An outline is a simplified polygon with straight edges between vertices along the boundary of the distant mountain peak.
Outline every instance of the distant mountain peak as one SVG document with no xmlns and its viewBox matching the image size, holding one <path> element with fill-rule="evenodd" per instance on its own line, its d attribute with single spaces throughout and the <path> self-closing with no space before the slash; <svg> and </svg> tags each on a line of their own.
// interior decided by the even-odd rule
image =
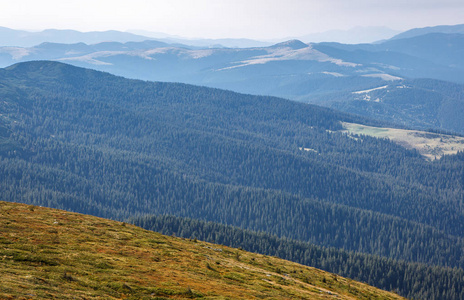
<svg viewBox="0 0 464 300">
<path fill-rule="evenodd" d="M 287 41 L 280 43 L 276 44 L 271 48 L 284 48 L 282 47 L 290 48 L 294 50 L 296 50 L 309 47 L 308 46 L 308 44 L 306 44 L 299 40 L 295 39 Z"/>
</svg>

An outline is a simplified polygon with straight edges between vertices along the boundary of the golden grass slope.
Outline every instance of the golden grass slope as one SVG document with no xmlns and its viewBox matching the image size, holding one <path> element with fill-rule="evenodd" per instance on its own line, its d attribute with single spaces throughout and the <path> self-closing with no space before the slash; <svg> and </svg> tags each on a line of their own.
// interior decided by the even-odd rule
<svg viewBox="0 0 464 300">
<path fill-rule="evenodd" d="M 165 236 L 123 223 L 64 211 L 0 201 L 0 299 L 178 299 L 189 298 L 212 299 L 402 299 L 398 295 L 381 290 L 319 270 L 276 258 L 247 252 L 223 246 L 197 241 Z"/>
<path fill-rule="evenodd" d="M 375 127 L 358 124 L 341 122 L 343 126 L 346 130 L 345 131 L 350 134 L 365 135 L 380 138 L 387 138 L 400 145 L 408 149 L 416 149 L 423 156 L 430 160 L 439 159 L 444 155 L 455 154 L 459 151 L 464 151 L 464 138 L 457 136 L 433 133 L 415 130 L 408 130 L 392 128 L 387 128 Z"/>
</svg>

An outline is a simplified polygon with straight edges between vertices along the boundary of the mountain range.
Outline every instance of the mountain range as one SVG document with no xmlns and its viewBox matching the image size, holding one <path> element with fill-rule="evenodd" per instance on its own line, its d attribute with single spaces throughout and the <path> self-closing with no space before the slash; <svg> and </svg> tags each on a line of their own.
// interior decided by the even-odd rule
<svg viewBox="0 0 464 300">
<path fill-rule="evenodd" d="M 376 42 L 389 39 L 401 33 L 401 31 L 394 30 L 390 28 L 383 26 L 373 26 L 369 27 L 355 27 L 351 29 L 347 30 L 332 30 L 319 33 L 315 33 L 302 36 L 297 38 L 305 42 L 311 43 L 328 42 L 334 42 L 351 44 L 368 43 Z"/>
<path fill-rule="evenodd" d="M 55 60 L 83 67 L 105 71 L 126 77 L 154 81 L 181 82 L 231 90 L 249 94 L 278 96 L 308 103 L 313 103 L 398 124 L 411 128 L 443 130 L 453 132 L 464 133 L 460 112 L 464 110 L 463 95 L 464 62 L 462 52 L 464 48 L 464 35 L 460 33 L 461 25 L 408 31 L 393 38 L 376 44 L 305 43 L 293 40 L 265 47 L 243 48 L 200 48 L 151 40 L 140 42 L 108 42 L 89 45 L 83 43 L 71 44 L 44 43 L 33 47 L 0 47 L 0 66 L 7 66 L 20 61 L 41 60 Z"/>
<path fill-rule="evenodd" d="M 408 297 L 456 299 L 462 291 L 464 213 L 462 209 L 463 152 L 458 152 L 430 162 L 415 150 L 407 149 L 388 140 L 347 134 L 343 123 L 382 127 L 385 123 L 321 107 L 278 98 L 240 94 L 228 91 L 175 83 L 149 82 L 122 78 L 110 74 L 51 61 L 38 61 L 17 64 L 0 70 L 0 178 L 0 189 L 3 200 L 57 208 L 120 220 L 164 215 L 201 220 L 267 233 L 283 240 L 280 253 L 294 261 L 313 246 L 326 247 L 328 258 L 321 268 L 344 274 L 359 274 L 359 279 L 381 288 L 398 291 Z M 196 234 L 207 234 L 199 226 Z M 381 275 L 387 269 L 391 270 L 390 276 Z M 436 284 L 421 285 L 426 279 Z M 300 248 L 298 242 L 309 243 Z"/>
<path fill-rule="evenodd" d="M 121 43 L 130 42 L 138 42 L 155 39 L 155 40 L 171 44 L 184 44 L 193 47 L 217 47 L 221 48 L 226 47 L 246 47 L 267 46 L 272 43 L 248 39 L 201 39 L 185 38 L 159 33 L 137 30 L 130 32 L 123 32 L 114 30 L 104 31 L 81 32 L 76 30 L 48 29 L 41 31 L 35 31 L 17 30 L 4 27 L 0 27 L 0 38 L 2 46 L 23 47 L 32 47 L 44 43 L 59 43 L 68 44 L 79 43 L 94 44 L 108 42 L 117 42 Z"/>
<path fill-rule="evenodd" d="M 69 43 L 74 43 L 81 42 L 89 44 L 99 43 L 107 41 L 127 42 L 130 41 L 142 41 L 147 40 L 147 37 L 130 33 L 111 30 L 112 31 L 106 31 L 82 32 L 74 30 L 67 30 L 49 29 L 37 32 L 21 30 L 17 30 L 4 27 L 0 27 L 0 39 L 2 40 L 1 44 L 5 46 L 31 47 L 46 42 Z"/>
<path fill-rule="evenodd" d="M 65 44 L 82 42 L 88 44 L 94 44 L 104 42 L 134 42 L 154 39 L 160 41 L 170 44 L 182 44 L 195 47 L 208 48 L 221 48 L 225 47 L 234 48 L 264 47 L 286 40 L 284 39 L 275 39 L 271 41 L 265 41 L 240 38 L 222 38 L 218 39 L 206 38 L 187 38 L 158 32 L 154 32 L 143 30 L 131 30 L 124 32 L 114 30 L 104 31 L 81 32 L 76 30 L 48 29 L 41 31 L 35 31 L 17 30 L 4 27 L 0 27 L 0 38 L 2 46 L 32 47 L 45 42 L 60 43 L 65 43 Z M 376 41 L 390 38 L 400 32 L 384 27 L 357 27 L 349 30 L 336 30 L 302 36 L 297 38 L 309 42 L 320 42 L 324 41 L 354 43 L 363 43 Z"/>
</svg>

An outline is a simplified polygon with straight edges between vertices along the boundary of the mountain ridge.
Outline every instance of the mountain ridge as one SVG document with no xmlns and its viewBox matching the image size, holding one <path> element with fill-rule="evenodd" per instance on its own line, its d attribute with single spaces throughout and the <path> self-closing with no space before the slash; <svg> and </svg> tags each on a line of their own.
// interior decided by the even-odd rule
<svg viewBox="0 0 464 300">
<path fill-rule="evenodd" d="M 337 42 L 351 44 L 368 43 L 372 43 L 380 41 L 386 40 L 401 32 L 384 26 L 370 26 L 368 27 L 355 27 L 351 29 L 347 30 L 331 30 L 319 33 L 316 33 L 305 35 L 298 38 L 310 43 L 329 42 Z"/>
<path fill-rule="evenodd" d="M 414 28 L 398 34 L 391 38 L 391 40 L 407 38 L 415 37 L 418 36 L 431 33 L 457 33 L 464 34 L 464 24 L 458 24 L 456 25 L 446 25 L 432 26 L 420 28 Z"/>
<path fill-rule="evenodd" d="M 75 43 L 82 42 L 91 44 L 108 41 L 117 41 L 121 42 L 138 41 L 143 41 L 149 39 L 151 39 L 144 36 L 114 30 L 100 31 L 82 32 L 75 30 L 49 29 L 37 32 L 34 32 L 22 30 L 17 30 L 4 27 L 0 27 L 0 36 L 3 46 L 12 46 L 31 47 L 45 42 L 66 43 Z"/>
<path fill-rule="evenodd" d="M 47 29 L 40 31 L 34 31 L 18 30 L 5 27 L 0 27 L 1 46 L 33 47 L 45 42 L 62 43 L 76 43 L 83 42 L 87 44 L 93 44 L 105 42 L 141 42 L 147 40 L 155 40 L 169 44 L 185 44 L 191 47 L 225 47 L 240 48 L 268 46 L 272 43 L 248 39 L 191 39 L 167 35 L 135 30 L 126 32 L 114 30 L 84 32 L 70 29 Z"/>
</svg>

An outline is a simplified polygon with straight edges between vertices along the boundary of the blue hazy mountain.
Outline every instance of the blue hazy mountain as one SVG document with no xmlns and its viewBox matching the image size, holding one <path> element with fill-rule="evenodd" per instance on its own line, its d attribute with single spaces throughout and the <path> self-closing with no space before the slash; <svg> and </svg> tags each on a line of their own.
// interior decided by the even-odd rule
<svg viewBox="0 0 464 300">
<path fill-rule="evenodd" d="M 143 41 L 149 39 L 148 37 L 125 32 L 112 30 L 108 31 L 102 31 L 82 32 L 74 30 L 67 30 L 49 29 L 38 32 L 34 32 L 21 30 L 16 30 L 4 27 L 0 27 L 0 44 L 3 46 L 10 46 L 31 47 L 45 42 L 62 43 L 70 44 L 75 43 L 81 43 L 93 44 L 108 41 L 124 42 L 135 41 Z"/>
<path fill-rule="evenodd" d="M 33 31 L 17 30 L 4 27 L 0 27 L 0 46 L 8 46 L 31 47 L 44 43 L 58 43 L 73 44 L 78 43 L 95 44 L 105 42 L 118 42 L 122 43 L 131 42 L 141 42 L 147 40 L 155 40 L 169 44 L 177 44 L 188 45 L 194 47 L 210 48 L 215 47 L 219 48 L 226 47 L 240 48 L 269 46 L 273 43 L 249 39 L 234 39 L 230 38 L 218 39 L 186 38 L 159 33 L 139 30 L 135 30 L 130 32 L 123 32 L 114 30 L 104 31 L 100 31 L 82 32 L 74 30 L 69 30 L 49 29 L 37 32 Z"/>
<path fill-rule="evenodd" d="M 401 32 L 384 26 L 370 26 L 368 27 L 357 27 L 347 30 L 333 30 L 294 37 L 305 42 L 309 42 L 313 43 L 320 42 L 336 42 L 353 44 L 374 42 L 391 38 Z M 168 43 L 176 43 L 187 44 L 193 46 L 211 48 L 221 44 L 223 47 L 236 48 L 266 47 L 281 41 L 287 40 L 290 38 L 277 39 L 262 41 L 259 40 L 230 38 L 214 39 L 195 39 L 169 35 L 164 33 L 139 30 L 130 30 L 129 32 L 140 35 L 149 37 Z"/>
<path fill-rule="evenodd" d="M 139 35 L 145 36 L 161 41 L 171 44 L 184 44 L 196 47 L 209 48 L 225 47 L 232 48 L 241 48 L 262 47 L 269 46 L 273 44 L 272 42 L 262 41 L 243 38 L 221 38 L 217 39 L 197 38 L 189 38 L 157 32 L 154 32 L 142 30 L 129 30 L 129 32 Z"/>
<path fill-rule="evenodd" d="M 391 38 L 394 39 L 398 39 L 409 38 L 427 34 L 434 33 L 441 33 L 452 34 L 457 33 L 464 34 L 464 24 L 461 24 L 457 25 L 444 25 L 429 27 L 419 28 L 415 28 L 398 34 Z"/>
<path fill-rule="evenodd" d="M 337 57 L 364 63 L 376 61 L 378 62 L 383 59 L 391 59 L 398 53 L 405 54 L 417 59 L 422 59 L 430 63 L 436 64 L 435 68 L 430 69 L 430 66 L 426 66 L 429 70 L 427 74 L 423 74 L 422 77 L 436 78 L 445 79 L 453 81 L 463 82 L 462 77 L 455 78 L 450 75 L 446 75 L 446 73 L 464 67 L 464 57 L 463 53 L 464 45 L 464 34 L 454 33 L 428 33 L 428 34 L 416 36 L 409 38 L 397 39 L 393 39 L 377 44 L 365 44 L 351 45 L 335 43 L 322 43 L 317 46 L 319 50 L 324 50 Z M 410 74 L 404 74 L 411 77 L 420 77 L 416 70 L 411 70 Z M 440 67 L 442 68 L 442 73 L 435 73 L 437 72 Z M 406 62 L 395 62 L 400 65 Z M 443 68 L 448 68 L 443 72 Z"/>
<path fill-rule="evenodd" d="M 46 43 L 33 47 L 0 47 L 0 65 L 5 66 L 22 61 L 50 59 L 109 72 L 128 77 L 150 80 L 177 81 L 233 89 L 243 92 L 275 94 L 272 90 L 276 87 L 275 80 L 279 81 L 280 96 L 295 98 L 309 96 L 307 92 L 296 89 L 295 85 L 323 77 L 336 77 L 345 81 L 345 77 L 356 76 L 361 81 L 369 81 L 372 77 L 393 79 L 404 77 L 418 78 L 423 77 L 455 81 L 463 81 L 462 57 L 458 53 L 462 43 L 462 35 L 433 35 L 419 39 L 391 41 L 376 45 L 369 44 L 351 45 L 332 43 L 308 44 L 295 40 L 277 44 L 269 47 L 196 49 L 190 47 L 169 44 L 153 41 L 122 43 L 101 43 L 87 46 L 82 44 L 63 45 Z M 436 59 L 436 52 L 441 52 L 446 59 L 440 62 Z M 248 82 L 262 82 L 259 86 L 249 85 Z M 433 47 L 425 47 L 426 43 L 439 44 Z M 285 87 L 290 84 L 292 91 Z M 448 46 L 441 46 L 440 41 Z"/>
<path fill-rule="evenodd" d="M 321 42 L 335 42 L 352 44 L 365 43 L 371 43 L 376 41 L 389 39 L 401 32 L 384 26 L 372 26 L 370 27 L 357 27 L 347 30 L 332 30 L 319 33 L 316 33 L 305 35 L 298 38 L 306 42 L 316 43 Z"/>
</svg>

